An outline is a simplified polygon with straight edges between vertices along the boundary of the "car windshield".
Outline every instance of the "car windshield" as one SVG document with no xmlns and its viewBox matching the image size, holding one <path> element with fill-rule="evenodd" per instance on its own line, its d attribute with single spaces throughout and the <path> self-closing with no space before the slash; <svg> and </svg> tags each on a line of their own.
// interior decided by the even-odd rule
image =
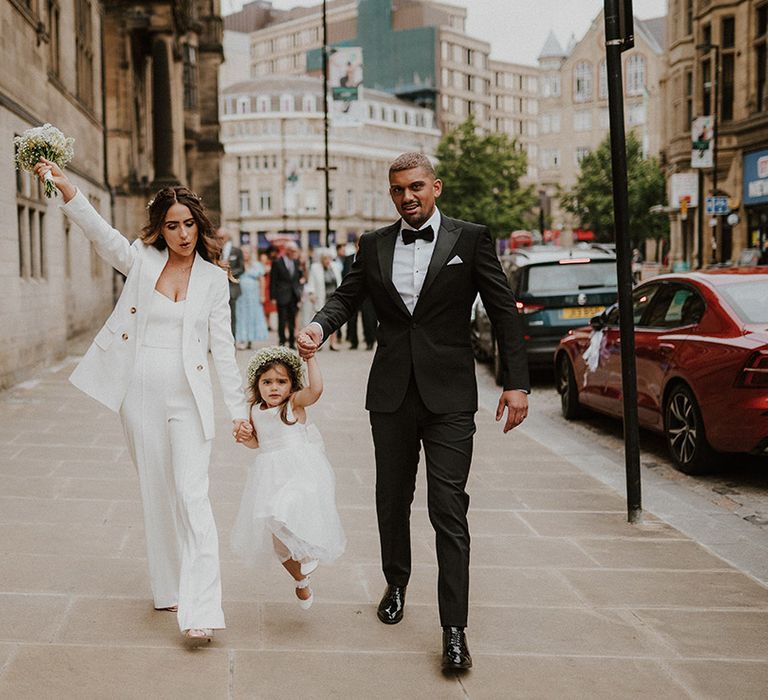
<svg viewBox="0 0 768 700">
<path fill-rule="evenodd" d="M 724 298 L 732 307 L 742 321 L 746 323 L 768 323 L 768 279 L 745 283 L 737 283 L 718 287 Z"/>
<path fill-rule="evenodd" d="M 587 263 L 579 263 L 536 265 L 530 267 L 528 273 L 527 292 L 533 294 L 547 294 L 570 293 L 575 291 L 617 286 L 616 273 L 616 264 L 612 261 L 593 262 Z"/>
</svg>

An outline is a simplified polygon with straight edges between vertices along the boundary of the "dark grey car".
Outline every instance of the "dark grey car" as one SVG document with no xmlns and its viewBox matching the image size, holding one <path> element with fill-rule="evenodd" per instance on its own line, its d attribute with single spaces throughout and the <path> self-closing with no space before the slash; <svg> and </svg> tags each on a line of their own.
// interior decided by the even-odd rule
<svg viewBox="0 0 768 700">
<path fill-rule="evenodd" d="M 502 258 L 502 264 L 522 315 L 529 365 L 551 367 L 554 352 L 561 337 L 572 328 L 583 326 L 593 316 L 615 301 L 617 296 L 616 265 L 615 255 L 610 251 L 594 246 L 567 248 L 543 246 L 530 249 L 517 250 L 512 255 Z M 490 322 L 479 296 L 473 309 L 472 328 L 472 341 L 477 360 L 493 362 L 496 381 L 500 380 L 496 344 Z"/>
</svg>

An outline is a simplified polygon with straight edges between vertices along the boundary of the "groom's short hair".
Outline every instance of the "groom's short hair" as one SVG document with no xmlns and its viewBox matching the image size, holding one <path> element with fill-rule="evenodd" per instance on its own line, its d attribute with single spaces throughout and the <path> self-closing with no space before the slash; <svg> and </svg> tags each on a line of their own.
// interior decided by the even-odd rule
<svg viewBox="0 0 768 700">
<path fill-rule="evenodd" d="M 436 173 L 431 161 L 425 154 L 418 152 L 406 152 L 397 157 L 391 164 L 389 170 L 389 174 L 421 167 L 433 178 L 437 179 Z"/>
</svg>

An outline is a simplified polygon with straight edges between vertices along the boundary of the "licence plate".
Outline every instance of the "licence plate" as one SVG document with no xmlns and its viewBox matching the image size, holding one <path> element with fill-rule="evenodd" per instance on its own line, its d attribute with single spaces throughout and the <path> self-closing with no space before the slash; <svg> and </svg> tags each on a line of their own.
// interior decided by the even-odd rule
<svg viewBox="0 0 768 700">
<path fill-rule="evenodd" d="M 601 313 L 605 307 L 599 306 L 594 306 L 590 307 L 576 307 L 561 309 L 560 316 L 563 319 L 573 319 L 590 318 Z"/>
</svg>

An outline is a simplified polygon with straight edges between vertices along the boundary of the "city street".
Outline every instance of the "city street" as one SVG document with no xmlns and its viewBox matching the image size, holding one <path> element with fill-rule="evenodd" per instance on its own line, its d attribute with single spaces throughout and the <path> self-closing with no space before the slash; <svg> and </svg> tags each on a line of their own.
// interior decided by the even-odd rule
<svg viewBox="0 0 768 700">
<path fill-rule="evenodd" d="M 316 604 L 306 613 L 295 604 L 291 581 L 276 561 L 270 570 L 251 572 L 233 558 L 228 541 L 251 453 L 231 442 L 222 402 L 217 394 L 218 421 L 211 472 L 211 496 L 219 530 L 227 625 L 207 649 L 186 650 L 172 615 L 151 610 L 138 489 L 116 416 L 74 389 L 66 379 L 84 346 L 80 341 L 67 360 L 0 395 L 0 522 L 0 697 L 16 698 L 473 698 L 754 698 L 762 695 L 768 683 L 768 552 L 761 476 L 721 476 L 723 483 L 738 482 L 739 498 L 715 502 L 713 481 L 704 491 L 666 473 L 660 443 L 644 453 L 644 520 L 636 526 L 626 523 L 619 428 L 596 433 L 592 421 L 575 427 L 559 419 L 553 388 L 539 381 L 534 387 L 531 415 L 522 427 L 505 436 L 492 418 L 498 393 L 486 368 L 479 368 L 480 400 L 473 470 L 468 485 L 473 542 L 470 622 L 467 632 L 476 667 L 467 674 L 443 676 L 439 670 L 440 630 L 437 615 L 434 539 L 425 508 L 425 482 L 420 469 L 412 526 L 414 566 L 403 623 L 388 628 L 377 621 L 374 608 L 385 586 L 379 567 L 374 498 L 373 450 L 362 397 L 371 353 L 364 351 L 320 352 L 326 392 L 310 413 L 324 437 L 337 478 L 337 496 L 349 543 L 342 560 L 313 574 Z M 242 350 L 237 357 L 243 369 L 250 354 Z"/>
</svg>

